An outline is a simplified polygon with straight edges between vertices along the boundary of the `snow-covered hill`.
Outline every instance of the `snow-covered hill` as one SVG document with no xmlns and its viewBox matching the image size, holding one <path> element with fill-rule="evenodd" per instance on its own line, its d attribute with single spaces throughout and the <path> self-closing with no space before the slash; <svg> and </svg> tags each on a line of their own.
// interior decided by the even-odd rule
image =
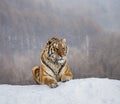
<svg viewBox="0 0 120 104">
<path fill-rule="evenodd" d="M 91 78 L 89 79 L 80 79 L 72 80 L 68 82 L 64 83 L 59 83 L 59 86 L 56 88 L 52 89 L 45 85 L 32 85 L 26 86 L 4 85 L 0 85 L 0 104 L 120 104 L 120 81 L 116 80 L 105 79 Z"/>
</svg>

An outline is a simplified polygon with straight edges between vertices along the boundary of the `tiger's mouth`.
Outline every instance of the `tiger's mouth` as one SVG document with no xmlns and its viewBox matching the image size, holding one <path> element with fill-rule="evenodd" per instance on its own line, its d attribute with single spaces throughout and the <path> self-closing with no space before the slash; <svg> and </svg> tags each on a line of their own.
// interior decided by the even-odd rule
<svg viewBox="0 0 120 104">
<path fill-rule="evenodd" d="M 55 57 L 55 55 L 51 55 L 51 57 L 47 58 L 58 64 L 59 62 L 61 64 L 65 62 L 66 58 L 65 56 L 61 57 Z"/>
<path fill-rule="evenodd" d="M 66 61 L 63 59 L 59 59 L 58 58 L 57 63 L 64 63 Z"/>
<path fill-rule="evenodd" d="M 65 62 L 65 57 L 59 57 L 61 58 L 56 58 L 56 62 L 61 64 Z"/>
</svg>

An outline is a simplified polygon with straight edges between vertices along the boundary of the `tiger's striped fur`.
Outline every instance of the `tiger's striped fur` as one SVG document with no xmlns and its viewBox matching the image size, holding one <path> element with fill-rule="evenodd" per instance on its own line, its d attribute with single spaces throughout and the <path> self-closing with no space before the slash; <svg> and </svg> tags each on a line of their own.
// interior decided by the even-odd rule
<svg viewBox="0 0 120 104">
<path fill-rule="evenodd" d="M 42 52 L 41 57 L 41 66 L 37 66 L 33 67 L 32 71 L 33 77 L 36 83 L 39 84 L 45 84 L 51 87 L 56 87 L 58 86 L 57 82 L 61 81 L 64 82 L 69 80 L 73 78 L 73 76 L 67 64 L 66 60 L 66 56 L 68 49 L 67 50 L 66 40 L 64 39 L 60 39 L 60 40 L 57 38 L 52 37 L 54 38 L 49 39 L 45 47 Z"/>
</svg>

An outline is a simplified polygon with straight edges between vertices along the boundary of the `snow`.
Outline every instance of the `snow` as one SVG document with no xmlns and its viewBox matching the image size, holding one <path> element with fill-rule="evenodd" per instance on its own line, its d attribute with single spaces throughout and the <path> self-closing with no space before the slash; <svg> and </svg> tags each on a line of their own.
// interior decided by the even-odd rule
<svg viewBox="0 0 120 104">
<path fill-rule="evenodd" d="M 90 78 L 86 79 L 79 79 L 73 80 L 63 83 L 59 83 L 59 86 L 56 88 L 49 88 L 48 86 L 44 85 L 27 85 L 23 86 L 17 85 L 0 85 L 0 104 L 120 104 L 120 81 L 118 80 L 105 79 L 95 78 Z"/>
</svg>

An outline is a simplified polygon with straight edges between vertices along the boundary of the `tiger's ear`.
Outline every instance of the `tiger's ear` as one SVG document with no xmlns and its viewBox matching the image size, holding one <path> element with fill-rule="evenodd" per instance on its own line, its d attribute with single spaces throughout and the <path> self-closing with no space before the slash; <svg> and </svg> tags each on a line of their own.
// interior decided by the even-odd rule
<svg viewBox="0 0 120 104">
<path fill-rule="evenodd" d="M 47 44 L 50 45 L 53 41 L 57 41 L 59 39 L 57 38 L 53 37 L 49 39 L 48 40 Z"/>
<path fill-rule="evenodd" d="M 47 43 L 49 46 L 52 42 L 53 38 L 49 38 Z"/>
<path fill-rule="evenodd" d="M 64 39 L 61 39 L 61 41 L 65 43 L 66 41 L 65 37 Z"/>
<path fill-rule="evenodd" d="M 47 45 L 50 45 L 51 44 L 51 40 L 48 40 Z"/>
</svg>

